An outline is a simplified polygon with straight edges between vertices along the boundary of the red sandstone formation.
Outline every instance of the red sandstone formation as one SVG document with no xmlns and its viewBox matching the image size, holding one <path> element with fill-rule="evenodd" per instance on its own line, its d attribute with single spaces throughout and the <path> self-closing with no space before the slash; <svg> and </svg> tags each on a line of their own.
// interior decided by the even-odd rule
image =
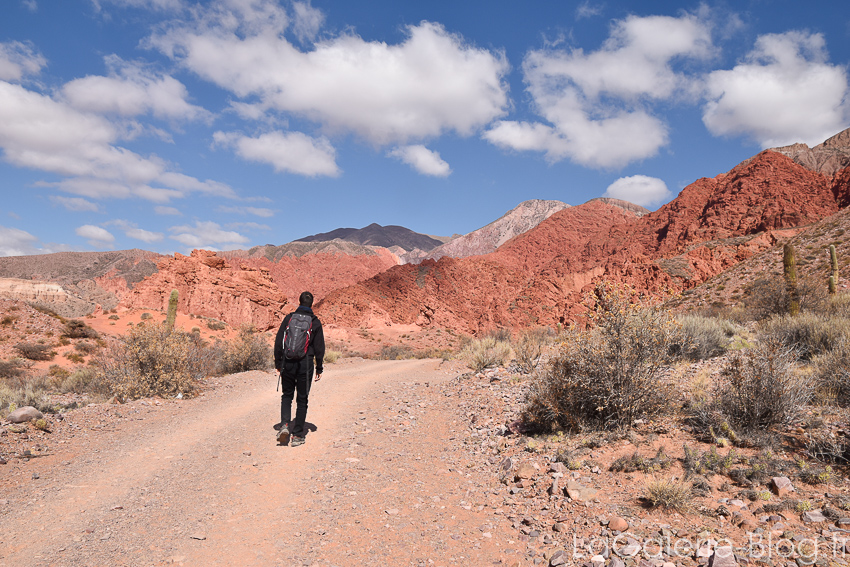
<svg viewBox="0 0 850 567">
<path fill-rule="evenodd" d="M 699 180 L 685 188 L 676 199 L 655 212 L 639 217 L 632 212 L 599 200 L 557 212 L 530 231 L 519 235 L 488 256 L 424 263 L 420 266 L 397 266 L 362 283 L 330 294 L 320 307 L 327 321 L 349 327 L 396 323 L 440 326 L 473 333 L 497 326 L 551 325 L 568 321 L 580 311 L 581 294 L 601 279 L 626 283 L 651 294 L 688 289 L 774 245 L 780 237 L 789 237 L 787 229 L 809 224 L 838 211 L 850 198 L 850 170 L 846 169 L 832 177 L 809 170 L 776 151 L 764 151 L 723 175 Z"/>
<path fill-rule="evenodd" d="M 173 258 L 165 258 L 158 263 L 158 272 L 146 278 L 135 286 L 122 301 L 122 305 L 129 308 L 166 309 L 171 290 L 177 289 L 179 293 L 178 311 L 222 320 L 234 327 L 250 323 L 260 330 L 268 330 L 277 327 L 285 314 L 286 296 L 276 285 L 265 268 L 253 268 L 237 260 L 229 263 L 214 252 L 203 250 L 194 250 L 189 257 L 177 253 Z"/>
</svg>

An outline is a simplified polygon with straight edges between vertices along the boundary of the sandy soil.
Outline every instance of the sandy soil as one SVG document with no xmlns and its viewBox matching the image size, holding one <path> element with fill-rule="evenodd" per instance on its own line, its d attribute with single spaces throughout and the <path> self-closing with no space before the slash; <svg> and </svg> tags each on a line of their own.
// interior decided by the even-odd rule
<svg viewBox="0 0 850 567">
<path fill-rule="evenodd" d="M 0 469 L 0 565 L 30 566 L 125 565 L 407 565 L 458 565 L 513 564 L 522 545 L 507 521 L 483 504 L 492 487 L 492 475 L 475 474 L 459 440 L 465 430 L 465 417 L 450 391 L 440 389 L 460 372 L 451 364 L 433 360 L 377 361 L 346 359 L 327 368 L 324 378 L 313 386 L 308 422 L 314 425 L 303 447 L 277 446 L 272 426 L 278 421 L 279 404 L 272 373 L 252 372 L 226 377 L 200 397 L 192 400 L 143 400 L 124 405 L 100 404 L 72 412 L 52 426 L 52 433 L 18 442 L 35 444 L 31 459 L 14 459 Z"/>
</svg>

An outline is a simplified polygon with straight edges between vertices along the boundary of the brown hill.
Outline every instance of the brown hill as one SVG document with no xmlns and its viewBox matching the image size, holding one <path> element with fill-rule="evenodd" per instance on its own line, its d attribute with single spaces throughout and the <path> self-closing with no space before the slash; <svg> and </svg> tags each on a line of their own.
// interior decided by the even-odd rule
<svg viewBox="0 0 850 567">
<path fill-rule="evenodd" d="M 374 223 L 360 229 L 348 228 L 341 228 L 330 232 L 313 235 L 298 239 L 294 242 L 321 242 L 339 239 L 358 244 L 392 248 L 397 246 L 406 251 L 418 249 L 426 251 L 443 244 L 444 240 L 439 239 L 412 231 L 404 227 L 394 225 L 384 226 Z"/>
<path fill-rule="evenodd" d="M 320 306 L 324 317 L 337 325 L 351 327 L 381 324 L 433 324 L 473 332 L 496 326 L 552 325 L 570 320 L 576 313 L 581 294 L 600 279 L 624 282 L 650 293 L 691 288 L 746 259 L 764 251 L 786 234 L 784 229 L 810 224 L 838 211 L 847 200 L 849 175 L 844 170 L 834 177 L 811 171 L 778 152 L 765 151 L 714 179 L 703 178 L 685 188 L 676 199 L 655 212 L 638 218 L 633 212 L 598 200 L 560 211 L 486 257 L 424 263 L 420 266 L 399 266 L 355 286 L 331 293 Z"/>
<path fill-rule="evenodd" d="M 806 144 L 800 143 L 778 148 L 773 148 L 773 151 L 784 154 L 797 163 L 813 171 L 829 175 L 833 175 L 846 167 L 850 164 L 850 127 L 813 148 L 809 148 Z"/>
</svg>

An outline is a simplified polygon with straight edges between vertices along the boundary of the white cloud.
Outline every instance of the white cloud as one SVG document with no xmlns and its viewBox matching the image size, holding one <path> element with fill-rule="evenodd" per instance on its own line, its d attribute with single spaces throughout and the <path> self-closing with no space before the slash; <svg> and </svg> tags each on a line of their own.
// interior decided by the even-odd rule
<svg viewBox="0 0 850 567">
<path fill-rule="evenodd" d="M 249 214 L 265 218 L 273 217 L 275 213 L 272 209 L 257 207 L 243 207 L 221 206 L 217 210 L 221 212 L 240 214 L 242 215 Z"/>
<path fill-rule="evenodd" d="M 18 229 L 0 226 L 0 256 L 18 256 L 36 254 L 44 251 L 34 245 L 38 242 L 38 238 L 25 231 Z"/>
<path fill-rule="evenodd" d="M 846 69 L 842 66 L 830 65 L 823 35 L 791 30 L 782 34 L 768 34 L 759 37 L 752 52 L 748 54 L 744 61 L 730 70 L 718 70 L 709 74 L 706 85 L 708 102 L 704 107 L 703 122 L 714 135 L 745 135 L 755 140 L 765 148 L 799 142 L 815 145 L 846 127 L 850 116 L 850 91 Z"/>
<path fill-rule="evenodd" d="M 713 53 L 709 26 L 694 16 L 685 15 L 675 18 L 666 16 L 630 17 L 614 23 L 610 36 L 598 51 L 587 53 L 580 49 L 531 51 L 525 58 L 523 68 L 528 90 L 540 115 L 548 124 L 508 121 L 500 121 L 483 137 L 499 146 L 520 150 L 543 151 L 550 162 L 568 158 L 584 166 L 610 168 L 655 155 L 668 140 L 666 124 L 650 112 L 649 107 L 653 102 L 669 100 L 693 91 L 693 81 L 674 69 L 674 64 L 683 58 L 704 59 Z"/>
<path fill-rule="evenodd" d="M 19 81 L 26 75 L 34 75 L 39 73 L 41 68 L 45 66 L 47 62 L 45 58 L 39 54 L 35 53 L 30 45 L 15 41 L 9 42 L 0 42 L 0 80 L 7 81 Z"/>
<path fill-rule="evenodd" d="M 139 8 L 162 11 L 173 11 L 183 9 L 183 0 L 91 0 L 96 11 L 102 10 L 102 4 L 107 3 L 122 7 Z"/>
<path fill-rule="evenodd" d="M 229 223 L 226 227 L 234 229 L 256 230 L 263 231 L 267 231 L 271 230 L 271 227 L 267 225 L 253 222 L 241 222 L 239 223 Z"/>
<path fill-rule="evenodd" d="M 85 225 L 78 227 L 75 231 L 75 233 L 82 238 L 86 238 L 91 246 L 99 248 L 104 248 L 111 247 L 115 240 L 115 237 L 109 232 L 103 228 L 92 225 Z"/>
<path fill-rule="evenodd" d="M 113 114 L 130 117 L 149 113 L 159 118 L 183 119 L 188 120 L 207 119 L 212 115 L 203 108 L 187 103 L 188 91 L 184 85 L 172 77 L 158 74 L 138 64 L 126 62 L 116 55 L 106 56 L 105 61 L 110 71 L 109 76 L 88 76 L 68 82 L 62 88 L 62 94 L 71 106 L 80 110 L 104 114 Z"/>
<path fill-rule="evenodd" d="M 609 186 L 603 196 L 613 198 L 625 200 L 635 204 L 647 207 L 660 204 L 673 196 L 668 189 L 664 181 L 657 178 L 640 175 L 619 178 Z"/>
<path fill-rule="evenodd" d="M 448 163 L 441 158 L 439 153 L 431 150 L 422 145 L 410 145 L 393 149 L 388 155 L 395 157 L 414 168 L 418 172 L 425 175 L 440 177 L 447 177 L 452 171 Z"/>
<path fill-rule="evenodd" d="M 32 12 L 37 12 L 38 8 L 38 6 L 36 0 L 22 0 L 22 4 L 25 5 L 23 6 Z"/>
<path fill-rule="evenodd" d="M 293 30 L 298 40 L 304 43 L 315 39 L 324 21 L 324 14 L 318 9 L 312 7 L 310 1 L 304 2 L 295 1 L 292 4 L 294 15 Z"/>
<path fill-rule="evenodd" d="M 182 213 L 177 209 L 173 207 L 165 206 L 156 206 L 154 209 L 155 213 L 159 215 L 163 215 L 182 216 Z"/>
<path fill-rule="evenodd" d="M 293 173 L 312 177 L 319 176 L 338 176 L 340 172 L 335 161 L 335 150 L 326 138 L 313 138 L 300 132 L 274 132 L 266 133 L 254 138 L 234 133 L 215 132 L 214 139 L 217 144 L 234 148 L 237 154 L 246 160 L 270 164 L 278 172 Z"/>
<path fill-rule="evenodd" d="M 586 0 L 576 7 L 576 19 L 579 20 L 593 17 L 601 15 L 602 11 L 602 4 L 591 4 L 590 0 Z"/>
<path fill-rule="evenodd" d="M 57 196 L 50 196 L 50 200 L 55 203 L 64 207 L 70 211 L 81 212 L 85 211 L 98 212 L 99 208 L 97 204 L 82 198 Z"/>
<path fill-rule="evenodd" d="M 163 234 L 138 228 L 138 227 L 135 223 L 120 219 L 115 219 L 104 224 L 108 226 L 115 226 L 124 232 L 127 237 L 143 241 L 148 243 L 160 241 L 164 238 Z"/>
<path fill-rule="evenodd" d="M 451 34 L 438 24 L 425 22 L 407 28 L 408 36 L 400 45 L 366 41 L 350 33 L 318 42 L 308 51 L 301 51 L 280 34 L 290 22 L 278 6 L 268 0 L 258 0 L 252 3 L 218 2 L 197 12 L 197 21 L 176 23 L 151 36 L 149 44 L 204 78 L 244 99 L 258 100 L 267 108 L 306 117 L 330 131 L 352 132 L 376 144 L 404 143 L 410 140 L 437 136 L 450 130 L 467 136 L 503 114 L 508 105 L 507 88 L 502 79 L 509 69 L 504 55 L 469 45 L 461 37 Z"/>
<path fill-rule="evenodd" d="M 196 221 L 194 226 L 174 226 L 169 229 L 173 234 L 169 237 L 192 249 L 208 249 L 213 250 L 234 249 L 249 242 L 248 238 L 236 232 L 223 230 L 217 223 L 209 221 L 202 222 Z"/>
<path fill-rule="evenodd" d="M 26 89 L 22 86 L 0 81 L 0 145 L 4 160 L 14 165 L 53 173 L 66 178 L 56 184 L 61 190 L 91 198 L 124 198 L 135 197 L 161 202 L 196 192 L 234 198 L 234 192 L 224 184 L 208 180 L 202 181 L 189 176 L 171 171 L 165 161 L 155 156 L 143 157 L 115 144 L 126 134 L 122 130 L 101 116 L 80 111 L 44 95 Z"/>
</svg>

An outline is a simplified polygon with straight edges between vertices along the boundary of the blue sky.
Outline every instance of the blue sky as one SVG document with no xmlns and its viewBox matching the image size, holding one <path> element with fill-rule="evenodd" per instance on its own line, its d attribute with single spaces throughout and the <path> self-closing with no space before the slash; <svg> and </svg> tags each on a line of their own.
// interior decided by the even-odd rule
<svg viewBox="0 0 850 567">
<path fill-rule="evenodd" d="M 139 248 L 167 253 L 201 247 L 222 250 L 285 242 L 341 227 L 396 224 L 433 235 L 472 232 L 527 199 L 558 199 L 574 205 L 607 194 L 655 208 L 673 198 L 690 181 L 724 172 L 761 149 L 801 141 L 813 146 L 850 125 L 850 12 L 842 2 L 750 1 L 728 3 L 463 0 L 408 3 L 393 1 L 147 0 L 5 0 L 0 13 L 0 255 Z"/>
</svg>

